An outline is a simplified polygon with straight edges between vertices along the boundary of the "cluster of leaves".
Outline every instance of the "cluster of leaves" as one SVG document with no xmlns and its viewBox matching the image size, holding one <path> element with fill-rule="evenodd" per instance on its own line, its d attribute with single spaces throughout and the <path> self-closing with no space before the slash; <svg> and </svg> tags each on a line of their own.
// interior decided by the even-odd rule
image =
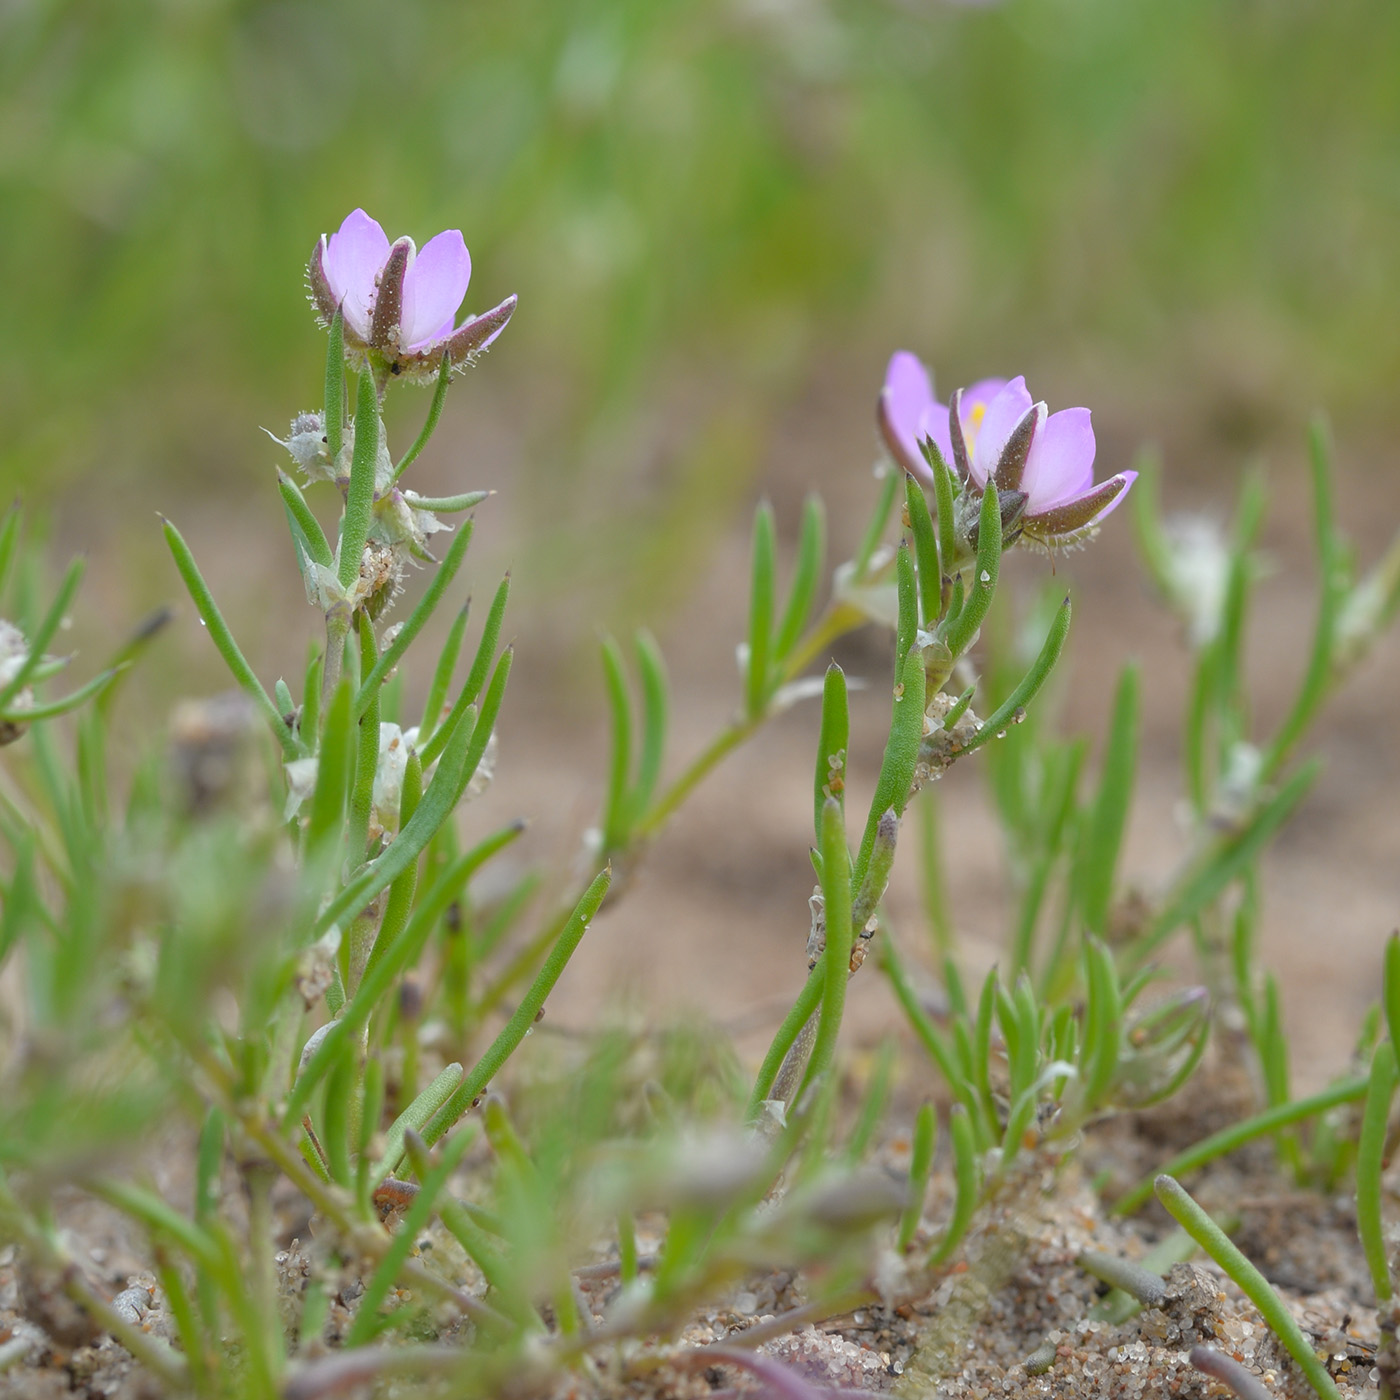
<svg viewBox="0 0 1400 1400">
<path fill-rule="evenodd" d="M 473 535 L 464 522 L 418 603 L 392 633 L 378 625 L 405 541 L 385 522 L 403 475 L 438 421 L 446 369 L 416 445 L 385 475 L 381 393 L 366 373 L 347 400 L 339 325 L 332 326 L 322 424 L 343 507 L 334 548 L 300 487 L 280 485 L 307 593 L 326 621 L 297 697 L 283 680 L 268 691 L 247 663 L 180 532 L 164 527 L 178 570 L 247 705 L 193 716 L 174 764 L 143 766 L 120 813 L 108 794 L 103 743 L 112 682 L 131 649 L 67 704 L 88 700 L 71 765 L 40 701 L 27 708 L 29 760 L 4 780 L 5 906 L 0 948 L 26 979 L 26 1005 L 0 1108 L 0 1223 L 82 1308 L 170 1387 L 206 1395 L 317 1395 L 378 1374 L 448 1378 L 469 1393 L 564 1369 L 765 1363 L 750 1350 L 767 1335 L 898 1288 L 916 1295 L 953 1264 L 971 1226 L 1027 1156 L 1067 1152 L 1086 1122 L 1176 1094 L 1206 1052 L 1209 998 L 1242 1006 L 1260 1067 L 1264 1112 L 1164 1164 L 1178 1174 L 1266 1133 L 1301 1176 L 1334 1183 L 1354 1162 L 1364 1247 L 1382 1299 L 1392 1286 L 1380 1240 L 1379 1170 L 1396 1078 L 1393 1035 L 1400 1020 L 1400 944 L 1387 960 L 1386 1041 L 1378 1007 L 1361 1041 L 1371 1068 L 1304 1101 L 1291 1097 L 1275 989 L 1256 972 L 1257 858 L 1306 790 L 1314 765 L 1289 762 L 1324 698 L 1400 604 L 1400 549 L 1357 584 L 1331 513 L 1325 445 L 1314 438 L 1321 596 L 1313 654 L 1296 702 L 1269 741 L 1249 741 L 1240 654 L 1262 492 L 1248 488 L 1234 537 L 1211 566 L 1226 583 L 1196 622 L 1197 669 L 1187 727 L 1188 782 L 1199 829 L 1187 860 L 1152 906 L 1119 899 L 1117 868 L 1137 761 L 1138 673 L 1122 673 L 1097 783 L 1081 796 L 1085 744 L 1052 736 L 1033 706 L 1066 643 L 1069 599 L 1051 601 L 1022 664 L 999 658 L 979 680 L 969 659 L 996 602 L 1005 537 L 997 491 L 972 496 L 935 453 L 933 504 L 913 479 L 885 473 L 860 547 L 817 608 L 825 562 L 821 506 L 807 503 L 787 596 L 778 588 L 774 517 L 764 506 L 755 521 L 749 619 L 737 716 L 668 784 L 666 666 L 649 636 L 636 638 L 637 698 L 621 646 L 601 643 L 613 745 L 597 843 L 576 888 L 538 914 L 534 871 L 489 894 L 480 873 L 522 830 L 512 821 L 463 841 L 456 812 L 484 784 L 513 654 L 499 646 L 510 581 L 497 587 L 464 676 L 468 609 L 451 618 L 414 728 L 397 667 L 448 599 Z M 622 867 L 636 860 L 703 776 L 788 703 L 819 689 L 809 973 L 750 1086 L 713 1042 L 599 1031 L 578 1055 L 513 1062 Z M 951 764 L 983 749 L 1020 889 L 1005 963 L 971 996 L 952 944 L 934 846 L 922 853 L 947 1008 L 932 1014 L 917 993 L 882 908 L 907 810 Z M 919 1108 L 904 1189 L 868 1165 L 887 1107 L 893 1059 L 884 1053 L 853 1125 L 840 1121 L 838 1044 L 847 988 L 882 925 L 878 963 L 945 1088 L 953 1204 L 945 1220 L 923 1219 L 939 1134 L 938 1102 Z M 51 1202 L 57 1180 L 73 1181 L 144 1228 L 178 1347 L 146 1334 L 104 1299 L 69 1258 Z M 847 827 L 848 687 L 839 666 L 805 682 L 807 665 L 884 599 L 894 619 L 894 672 L 885 752 L 854 848 Z M 721 1353 L 669 1344 L 687 1316 L 755 1269 L 814 1265 L 805 1302 Z M 273 1272 L 274 1188 L 285 1177 L 325 1220 L 319 1268 L 287 1307 Z M 114 1151 L 179 1123 L 196 1143 L 188 1205 L 113 1160 Z M 33 645 L 17 671 L 20 687 L 57 669 L 41 656 L 77 586 L 72 571 L 47 612 L 25 584 L 15 608 Z M 1144 491 L 1138 519 L 1154 576 L 1183 611 L 1201 596 Z M 1182 928 L 1193 933 L 1207 987 L 1159 997 L 1151 956 Z M 288 806 L 279 816 L 260 793 L 264 734 L 275 736 Z M 459 1255 L 434 1268 L 413 1247 L 435 1218 Z M 1364 1100 L 1359 1132 L 1323 1119 L 1304 1150 L 1294 1125 Z M 353 1315 L 338 1301 L 338 1270 L 363 1282 Z M 580 1291 L 602 1273 L 621 1285 L 602 1305 Z M 881 544 L 902 485 L 903 529 L 896 547 Z M 470 492 L 413 509 L 466 510 L 480 495 Z M 0 533 L 6 565 L 18 539 L 13 515 Z M 470 1158 L 472 1200 L 451 1188 Z M 1224 1263 L 1218 1238 L 1195 1234 Z"/>
</svg>

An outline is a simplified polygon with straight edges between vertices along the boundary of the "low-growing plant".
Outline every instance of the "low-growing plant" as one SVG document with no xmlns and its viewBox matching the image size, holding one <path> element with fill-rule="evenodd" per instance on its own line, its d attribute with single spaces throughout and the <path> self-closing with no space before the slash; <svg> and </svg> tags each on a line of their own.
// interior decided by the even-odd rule
<svg viewBox="0 0 1400 1400">
<path fill-rule="evenodd" d="M 551 902 L 536 871 L 484 879 L 524 826 L 457 818 L 490 784 L 514 651 L 501 645 L 510 579 L 497 586 L 479 628 L 453 594 L 470 545 L 483 489 L 429 498 L 406 475 L 436 428 L 451 380 L 505 330 L 516 300 L 455 325 L 471 264 L 455 230 L 416 250 L 357 211 L 311 256 L 311 298 L 328 332 L 323 406 L 295 418 L 283 444 L 306 481 L 277 480 L 307 601 L 325 624 L 301 677 L 266 687 L 248 663 L 176 524 L 162 526 L 177 569 L 239 696 L 185 708 L 169 760 L 143 760 L 116 802 L 103 745 L 115 683 L 156 628 L 150 623 L 94 679 L 57 701 L 42 696 L 63 661 L 45 654 L 76 595 L 76 565 L 46 607 L 13 510 L 0 533 L 0 689 L 0 834 L 7 849 L 0 957 L 16 990 L 0 1105 L 0 1219 L 41 1299 L 62 1293 L 173 1393 L 310 1397 L 389 1377 L 452 1385 L 462 1395 L 738 1364 L 778 1394 L 817 1393 L 753 1347 L 806 1321 L 929 1292 L 957 1262 L 982 1212 L 1036 1186 L 1097 1119 L 1162 1102 L 1187 1086 L 1209 1047 L 1212 1006 L 1239 1009 L 1259 1076 L 1261 1113 L 1162 1164 L 1179 1175 L 1266 1133 L 1298 1179 L 1331 1185 L 1354 1170 L 1361 1238 L 1380 1302 L 1391 1300 L 1378 1185 L 1395 1087 L 1400 955 L 1392 942 L 1382 1007 L 1362 1043 L 1371 1071 L 1294 1100 L 1275 985 L 1257 967 L 1258 860 L 1317 773 L 1295 753 L 1324 700 L 1400 605 L 1400 546 L 1359 583 L 1332 515 L 1328 450 L 1320 428 L 1311 454 L 1321 591 L 1312 654 L 1296 698 L 1272 736 L 1250 737 L 1242 648 L 1264 492 L 1249 482 L 1232 536 L 1175 534 L 1157 513 L 1155 469 L 1132 492 L 1152 578 L 1186 623 L 1196 659 L 1185 740 L 1191 850 L 1156 899 L 1124 899 L 1118 866 L 1135 784 L 1141 681 L 1134 665 L 1121 671 L 1095 783 L 1084 741 L 1058 739 L 1037 704 L 1070 632 L 1071 599 L 1057 590 L 1029 608 L 1032 639 L 973 662 L 998 617 L 1003 552 L 1020 543 L 1049 552 L 1087 540 L 1135 483 L 1136 471 L 1095 484 L 1088 410 L 1048 414 L 1019 381 L 986 381 L 940 405 L 914 356 L 894 356 L 876 414 L 885 449 L 868 526 L 822 602 L 826 527 L 819 501 L 805 505 L 789 587 L 780 590 L 774 513 L 758 509 L 736 716 L 673 779 L 667 666 L 651 635 L 600 642 L 612 737 L 606 789 L 572 889 Z M 598 1028 L 574 1057 L 520 1054 L 590 924 L 695 787 L 772 716 L 817 695 L 808 972 L 751 1083 L 714 1034 Z M 931 789 L 953 764 L 982 753 L 1017 892 L 1004 963 L 971 987 L 956 950 Z M 916 1115 L 901 1179 L 874 1166 L 896 1050 L 885 1048 L 853 1124 L 842 1114 L 840 1036 L 847 986 L 871 950 L 938 1078 Z M 64 1234 L 60 1185 L 104 1203 L 140 1231 L 169 1319 L 169 1340 L 149 1332 L 84 1274 Z M 850 697 L 830 644 L 865 624 L 893 631 L 888 733 L 868 810 L 849 813 Z M 931 1009 L 883 908 L 911 803 L 925 812 L 918 854 L 943 1003 Z M 762 1269 L 803 1271 L 805 1298 L 719 1347 L 685 1342 L 687 1321 Z M 384 434 L 383 400 L 400 378 L 435 386 L 421 434 L 397 460 Z M 1235 1278 L 1247 1272 L 1171 1176 L 1157 1177 L 1158 1195 Z M 1179 933 L 1191 937 L 1202 985 L 1163 991 L 1154 958 Z M 273 1249 L 290 1198 L 315 1215 L 315 1245 L 293 1267 Z M 409 710 L 402 667 L 422 652 L 438 613 L 449 614 L 421 710 Z M 1086 1255 L 1085 1268 L 1152 1306 L 1152 1271 Z M 1242 1282 L 1320 1388 L 1279 1300 Z M 407 569 L 429 570 L 419 602 L 389 625 Z M 928 1338 L 910 1374 L 936 1375 L 952 1332 Z M 951 1173 L 950 1206 L 933 1221 L 924 1206 L 936 1172 Z M 1326 1111 L 1365 1100 L 1360 1122 L 1326 1124 Z M 328 487 L 340 498 L 335 531 L 317 513 Z M 52 722 L 78 710 L 71 747 Z M 1127 1211 L 1151 1193 L 1151 1181 L 1117 1199 Z"/>
</svg>

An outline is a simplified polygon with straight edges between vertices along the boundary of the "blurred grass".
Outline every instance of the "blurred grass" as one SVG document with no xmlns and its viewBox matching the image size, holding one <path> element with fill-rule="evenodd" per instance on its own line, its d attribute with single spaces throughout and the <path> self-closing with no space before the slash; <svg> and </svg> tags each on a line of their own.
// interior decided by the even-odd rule
<svg viewBox="0 0 1400 1400">
<path fill-rule="evenodd" d="M 1150 432 L 1175 413 L 1196 415 L 1238 446 L 1296 426 L 1314 405 L 1384 435 L 1400 427 L 1393 389 L 1400 366 L 1400 12 L 1389 0 L 1187 0 L 1160 6 L 1117 0 L 1033 0 L 988 6 L 897 0 L 608 0 L 604 3 L 321 0 L 11 0 L 0 12 L 0 486 L 53 502 L 101 476 L 142 483 L 153 473 L 251 474 L 267 461 L 249 448 L 249 421 L 276 425 L 315 398 L 322 339 L 296 289 L 313 240 L 361 203 L 393 233 L 462 226 L 476 265 L 469 310 L 518 291 L 522 308 L 490 364 L 490 396 L 505 405 L 527 480 L 569 520 L 571 506 L 620 493 L 631 504 L 594 548 L 625 548 L 642 574 L 657 579 L 750 489 L 781 415 L 802 402 L 823 367 L 867 367 L 850 400 L 872 402 L 888 350 L 905 343 L 938 365 L 941 385 L 1024 366 L 1069 393 L 1089 383 Z"/>
</svg>

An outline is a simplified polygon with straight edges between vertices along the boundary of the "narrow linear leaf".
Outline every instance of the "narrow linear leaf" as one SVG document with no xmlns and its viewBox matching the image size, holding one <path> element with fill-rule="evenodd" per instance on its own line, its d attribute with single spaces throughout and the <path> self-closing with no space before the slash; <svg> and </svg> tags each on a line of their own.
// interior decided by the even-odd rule
<svg viewBox="0 0 1400 1400">
<path fill-rule="evenodd" d="M 1382 1176 L 1390 1108 L 1400 1073 L 1394 1043 L 1384 1042 L 1374 1051 L 1363 1113 L 1356 1158 L 1356 1199 L 1357 1227 L 1377 1300 L 1383 1303 L 1389 1301 L 1393 1294 L 1382 1216 Z"/>
<path fill-rule="evenodd" d="M 614 639 L 605 635 L 599 642 L 611 722 L 611 751 L 603 816 L 603 849 L 612 852 L 625 846 L 627 841 L 626 816 L 628 785 L 632 761 L 632 716 L 622 654 Z"/>
<path fill-rule="evenodd" d="M 833 798 L 844 808 L 845 781 L 849 735 L 849 709 L 846 679 L 840 666 L 833 662 L 828 666 L 824 681 L 821 720 L 814 783 L 814 830 L 819 840 L 821 827 L 821 815 L 826 799 Z"/>
<path fill-rule="evenodd" d="M 394 469 L 390 484 L 396 483 L 411 464 L 422 452 L 431 438 L 440 420 L 451 375 L 450 355 L 444 354 L 437 378 L 433 396 L 422 429 L 412 445 Z"/>
<path fill-rule="evenodd" d="M 163 530 L 182 579 L 213 642 L 237 683 L 253 700 L 273 730 L 286 758 L 297 758 L 302 750 L 273 701 L 259 681 L 239 649 L 182 535 L 171 522 L 163 519 Z"/>
<path fill-rule="evenodd" d="M 771 689 L 772 635 L 775 600 L 775 532 L 771 507 L 764 501 L 755 513 L 752 553 L 752 571 L 745 698 L 746 712 L 751 719 L 761 716 L 765 710 Z"/>
<path fill-rule="evenodd" d="M 1234 880 L 1248 869 L 1306 794 L 1320 772 L 1320 762 L 1315 759 L 1292 776 L 1274 795 L 1259 807 L 1241 832 L 1215 845 L 1176 894 L 1126 954 L 1129 967 L 1140 966 L 1173 931 L 1192 920 L 1217 899 Z"/>
<path fill-rule="evenodd" d="M 642 697 L 642 734 L 635 782 L 631 800 L 634 821 L 639 820 L 649 807 L 659 781 L 664 759 L 669 709 L 668 684 L 664 657 L 650 632 L 639 630 L 635 642 Z"/>
<path fill-rule="evenodd" d="M 432 511 L 455 512 L 471 509 L 489 498 L 494 492 L 487 490 L 476 490 L 443 497 L 426 497 L 412 491 L 403 491 L 403 497 L 406 503 L 413 508 Z"/>
<path fill-rule="evenodd" d="M 1335 660 L 1337 621 L 1348 586 L 1343 565 L 1344 545 L 1336 528 L 1331 473 L 1331 443 L 1325 421 L 1316 418 L 1310 426 L 1309 456 L 1318 569 L 1318 610 L 1308 664 L 1292 707 L 1267 748 L 1260 769 L 1265 780 L 1277 771 L 1309 726 L 1330 691 L 1338 671 Z"/>
<path fill-rule="evenodd" d="M 1173 1157 L 1163 1168 L 1168 1173 L 1176 1177 L 1196 1169 L 1248 1143 L 1290 1124 L 1304 1121 L 1339 1105 L 1364 1100 L 1369 1084 L 1368 1077 L 1358 1077 L 1338 1082 L 1317 1094 L 1269 1110 L 1223 1129 Z M 1116 1201 L 1111 1208 L 1113 1214 L 1127 1214 L 1137 1209 L 1149 1199 L 1153 1192 L 1153 1179 L 1147 1178 L 1140 1182 Z"/>
<path fill-rule="evenodd" d="M 534 981 L 505 1027 L 429 1125 L 422 1136 L 429 1145 L 448 1131 L 492 1080 L 501 1067 L 519 1045 L 534 1022 L 601 904 L 611 882 L 611 870 L 606 868 L 595 877 L 570 916 Z"/>
<path fill-rule="evenodd" d="M 1085 926 L 1102 936 L 1105 931 L 1117 865 L 1131 803 L 1139 736 L 1139 667 L 1129 664 L 1121 674 L 1115 700 L 1098 792 L 1085 830 L 1078 871 L 1078 899 Z"/>
<path fill-rule="evenodd" d="M 804 1087 L 819 1082 L 831 1067 L 844 1009 L 853 936 L 851 886 L 847 873 L 849 857 L 840 803 L 829 797 L 823 807 L 820 840 L 823 873 L 822 888 L 825 903 L 826 943 L 822 964 L 823 972 L 822 994 L 815 1041 L 804 1079 Z"/>
<path fill-rule="evenodd" d="M 922 658 L 916 646 L 902 658 L 893 701 L 893 714 L 887 743 L 861 845 L 852 872 L 852 888 L 859 891 L 868 869 L 880 818 L 889 808 L 901 817 L 908 802 L 923 735 L 925 676 Z"/>
<path fill-rule="evenodd" d="M 912 474 L 906 476 L 906 503 L 914 545 L 914 553 L 917 566 L 921 621 L 923 627 L 931 629 L 939 619 L 941 608 L 941 572 L 935 528 L 924 491 Z"/>
<path fill-rule="evenodd" d="M 78 708 L 89 700 L 99 698 L 130 668 L 128 664 L 100 673 L 78 689 L 63 697 L 47 702 L 33 704 L 27 707 L 0 708 L 0 719 L 13 723 L 30 723 L 55 718 Z"/>
<path fill-rule="evenodd" d="M 80 558 L 74 560 L 66 571 L 53 602 L 41 621 L 28 639 L 28 652 L 19 667 L 5 683 L 0 685 L 0 707 L 6 706 L 31 680 L 43 660 L 43 653 L 58 630 L 76 593 L 85 569 L 85 561 Z"/>
<path fill-rule="evenodd" d="M 1056 613 L 1036 661 L 1006 700 L 986 721 L 963 749 L 964 753 L 975 751 L 1005 730 L 1031 701 L 1048 678 L 1058 660 L 1069 630 L 1072 614 L 1070 598 L 1066 596 Z"/>
<path fill-rule="evenodd" d="M 821 498 L 810 494 L 805 500 L 792 582 L 787 603 L 773 641 L 773 658 L 776 666 L 783 666 L 801 636 L 812 608 L 821 574 L 825 551 L 825 513 Z"/>
<path fill-rule="evenodd" d="M 320 565 L 330 567 L 333 561 L 332 551 L 319 522 L 310 509 L 301 490 L 287 474 L 278 469 L 278 487 L 293 535 L 307 556 Z"/>
<path fill-rule="evenodd" d="M 429 735 L 442 719 L 442 711 L 460 653 L 470 612 L 470 597 L 453 618 L 437 662 L 427 698 L 420 727 L 420 735 Z"/>
<path fill-rule="evenodd" d="M 990 485 L 984 494 L 979 519 L 979 538 L 971 585 L 961 608 L 948 625 L 945 641 L 953 657 L 958 659 L 972 642 L 987 614 L 996 591 L 1002 547 L 1002 533 L 999 498 L 996 489 Z"/>
<path fill-rule="evenodd" d="M 1156 1177 L 1155 1191 L 1163 1206 L 1251 1300 L 1323 1400 L 1342 1400 L 1332 1377 L 1282 1300 L 1259 1271 L 1177 1181 L 1167 1174 Z"/>
</svg>

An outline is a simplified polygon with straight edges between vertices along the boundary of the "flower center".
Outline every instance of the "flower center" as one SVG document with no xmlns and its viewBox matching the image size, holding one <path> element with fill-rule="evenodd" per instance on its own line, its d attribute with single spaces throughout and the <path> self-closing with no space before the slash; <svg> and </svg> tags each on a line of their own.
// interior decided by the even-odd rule
<svg viewBox="0 0 1400 1400">
<path fill-rule="evenodd" d="M 977 435 L 987 410 L 987 405 L 985 401 L 978 401 L 970 405 L 964 418 L 963 427 L 964 439 L 969 450 L 973 449 Z"/>
</svg>

